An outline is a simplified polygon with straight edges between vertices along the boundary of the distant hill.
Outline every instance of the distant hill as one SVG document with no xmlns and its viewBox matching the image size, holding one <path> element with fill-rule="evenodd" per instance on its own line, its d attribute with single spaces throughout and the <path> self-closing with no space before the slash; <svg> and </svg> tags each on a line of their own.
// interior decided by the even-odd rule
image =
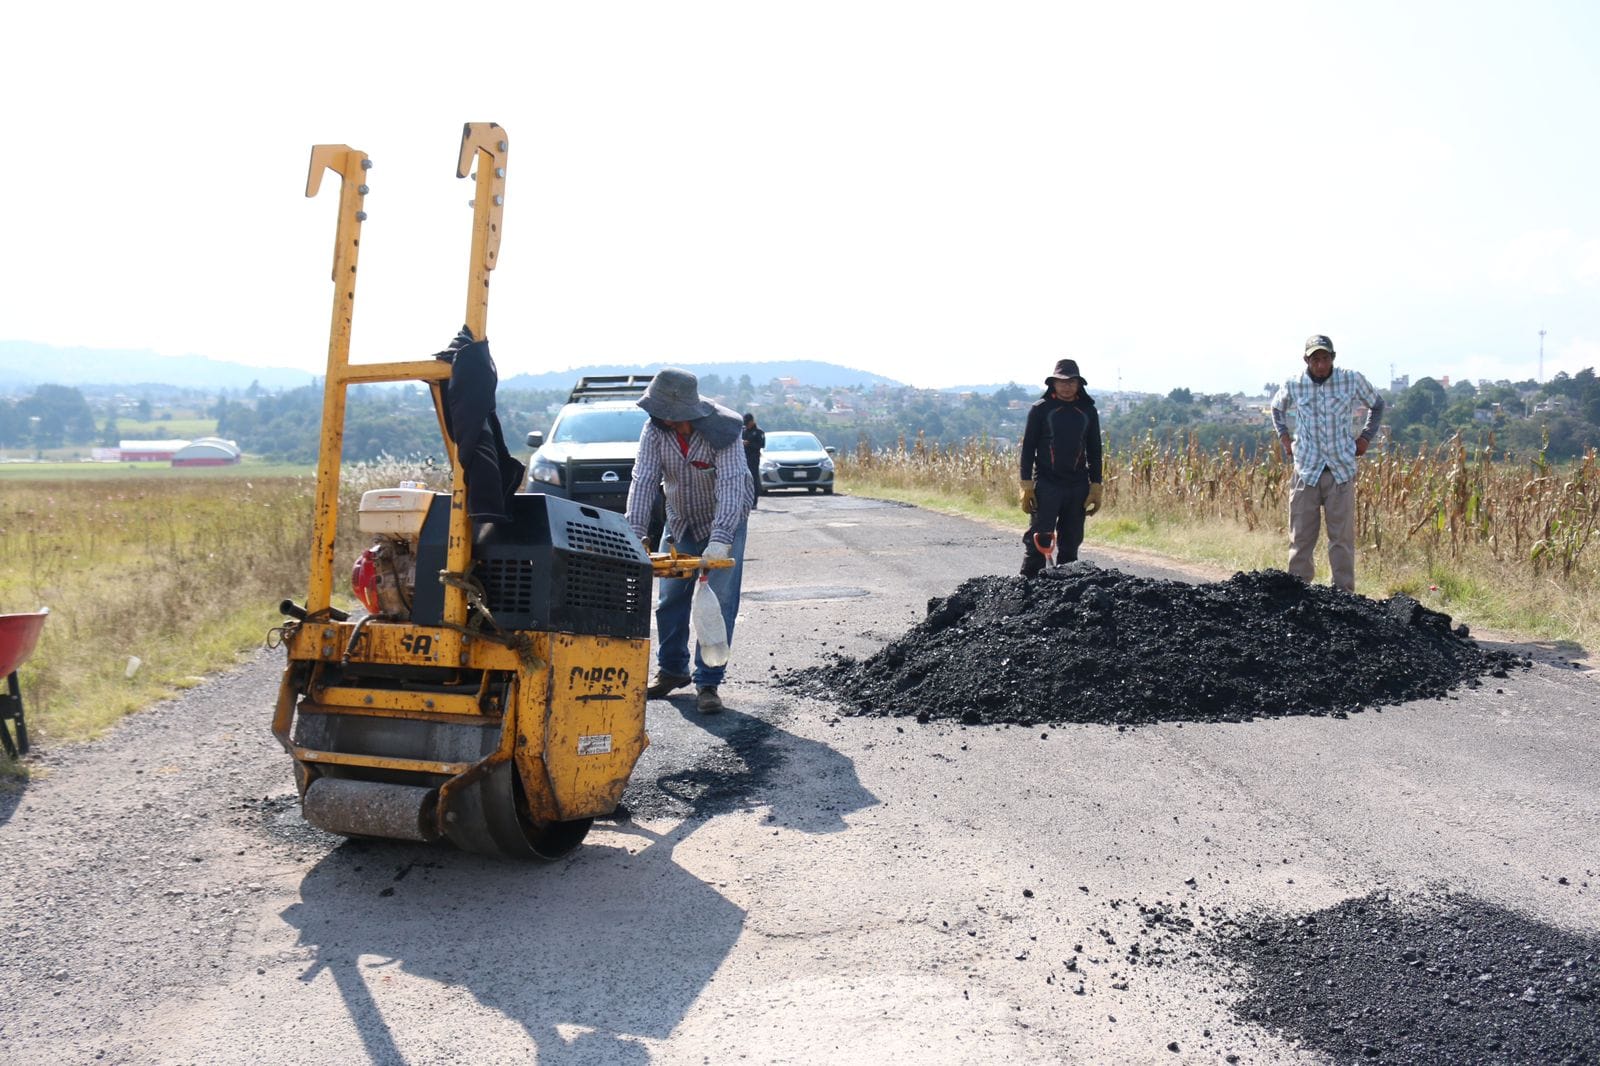
<svg viewBox="0 0 1600 1066">
<path fill-rule="evenodd" d="M 793 378 L 803 385 L 817 387 L 846 387 L 875 385 L 902 386 L 900 382 L 883 376 L 822 361 L 800 360 L 794 361 L 711 363 L 656 363 L 625 365 L 594 365 L 538 374 L 521 374 L 500 378 L 500 388 L 535 390 L 560 390 L 569 388 L 581 376 L 637 374 L 653 373 L 668 365 L 676 365 L 702 376 L 714 375 L 736 381 L 747 374 L 754 386 L 761 386 L 775 378 Z"/>
<path fill-rule="evenodd" d="M 165 356 L 146 350 L 124 350 L 59 347 L 35 342 L 0 340 L 0 392 L 14 394 L 30 392 L 38 384 L 53 384 L 69 386 L 102 385 L 136 387 L 142 385 L 161 385 L 212 391 L 223 389 L 242 391 L 255 382 L 268 391 L 311 385 L 318 376 L 307 372 L 276 367 L 258 367 L 212 359 L 197 355 Z"/>
<path fill-rule="evenodd" d="M 301 387 L 320 380 L 320 375 L 285 368 L 249 366 L 196 355 L 165 356 L 146 350 L 125 350 L 60 347 L 28 341 L 0 341 L 0 394 L 25 394 L 41 383 L 74 386 L 162 386 L 210 391 L 242 391 L 255 382 L 268 391 Z M 535 390 L 566 390 L 582 375 L 652 373 L 668 365 L 680 365 L 702 376 L 715 375 L 736 381 L 746 374 L 757 387 L 775 378 L 793 378 L 803 385 L 815 387 L 896 386 L 903 384 L 884 376 L 818 360 L 758 362 L 595 365 L 537 374 L 518 374 L 501 378 L 500 388 Z"/>
</svg>

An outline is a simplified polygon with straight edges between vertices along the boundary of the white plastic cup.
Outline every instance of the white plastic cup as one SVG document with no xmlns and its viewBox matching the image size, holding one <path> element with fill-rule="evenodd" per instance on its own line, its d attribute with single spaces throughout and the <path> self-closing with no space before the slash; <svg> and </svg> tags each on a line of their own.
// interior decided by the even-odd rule
<svg viewBox="0 0 1600 1066">
<path fill-rule="evenodd" d="M 138 671 L 143 661 L 137 656 L 129 656 L 125 671 L 125 678 L 131 680 Z"/>
</svg>

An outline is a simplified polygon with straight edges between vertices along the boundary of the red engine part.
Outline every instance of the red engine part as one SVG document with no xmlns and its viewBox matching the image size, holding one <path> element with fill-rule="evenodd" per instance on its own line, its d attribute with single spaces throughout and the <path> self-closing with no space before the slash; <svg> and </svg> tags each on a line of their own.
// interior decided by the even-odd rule
<svg viewBox="0 0 1600 1066">
<path fill-rule="evenodd" d="M 374 545 L 364 550 L 354 563 L 351 576 L 352 592 L 370 614 L 376 615 L 380 613 L 380 604 L 378 592 L 378 568 L 376 562 L 378 546 Z"/>
</svg>

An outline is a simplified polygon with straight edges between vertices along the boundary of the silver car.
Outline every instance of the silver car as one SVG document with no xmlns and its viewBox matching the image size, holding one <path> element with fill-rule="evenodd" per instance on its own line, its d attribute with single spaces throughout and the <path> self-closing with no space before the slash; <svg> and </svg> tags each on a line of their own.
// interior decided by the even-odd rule
<svg viewBox="0 0 1600 1066">
<path fill-rule="evenodd" d="M 832 494 L 834 490 L 834 448 L 824 446 L 813 433 L 800 431 L 768 431 L 761 457 L 758 491 L 764 495 L 780 490 L 801 489 L 814 493 Z"/>
</svg>

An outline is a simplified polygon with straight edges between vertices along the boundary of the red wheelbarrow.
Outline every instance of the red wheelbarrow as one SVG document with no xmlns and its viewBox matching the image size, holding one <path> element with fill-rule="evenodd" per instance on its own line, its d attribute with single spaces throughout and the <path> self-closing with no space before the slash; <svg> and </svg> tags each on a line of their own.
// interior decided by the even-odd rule
<svg viewBox="0 0 1600 1066">
<path fill-rule="evenodd" d="M 0 615 L 0 674 L 6 677 L 5 691 L 0 691 L 0 744 L 8 755 L 15 758 L 30 751 L 17 672 L 33 651 L 49 613 L 46 607 L 36 612 Z M 14 723 L 16 734 L 14 741 L 6 724 L 9 720 Z"/>
</svg>

